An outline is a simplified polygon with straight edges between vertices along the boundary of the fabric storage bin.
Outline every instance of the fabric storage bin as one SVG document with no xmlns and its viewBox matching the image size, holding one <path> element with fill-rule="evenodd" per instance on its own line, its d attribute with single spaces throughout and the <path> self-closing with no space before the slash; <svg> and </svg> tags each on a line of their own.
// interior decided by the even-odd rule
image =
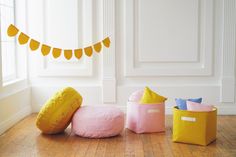
<svg viewBox="0 0 236 157">
<path fill-rule="evenodd" d="M 193 144 L 202 145 L 206 146 L 207 145 L 216 139 L 217 119 L 217 108 L 213 107 L 215 108 L 211 111 L 203 112 L 190 111 L 184 110 L 180 110 L 176 107 L 174 107 L 173 110 L 173 141 L 175 142 L 179 142 Z"/>
<path fill-rule="evenodd" d="M 165 131 L 165 103 L 155 104 L 140 104 L 136 102 L 128 102 L 127 105 L 127 122 L 126 127 L 131 130 L 137 133 L 145 133 L 160 132 Z"/>
</svg>

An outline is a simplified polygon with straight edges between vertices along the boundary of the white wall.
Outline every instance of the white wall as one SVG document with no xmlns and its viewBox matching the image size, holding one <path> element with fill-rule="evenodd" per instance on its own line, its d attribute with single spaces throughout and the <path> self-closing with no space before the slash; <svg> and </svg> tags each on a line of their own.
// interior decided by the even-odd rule
<svg viewBox="0 0 236 157">
<path fill-rule="evenodd" d="M 171 108 L 174 104 L 174 97 L 203 97 L 205 103 L 211 103 L 219 107 L 219 114 L 236 114 L 235 91 L 235 0 L 181 0 L 177 1 L 173 0 L 99 0 L 95 1 L 89 0 L 57 0 L 45 1 L 33 0 L 28 2 L 28 34 L 35 39 L 56 47 L 68 48 L 83 47 L 96 42 L 110 34 L 111 40 L 111 47 L 98 54 L 94 54 L 91 59 L 83 55 L 82 60 L 69 62 L 62 59 L 56 61 L 48 57 L 42 57 L 39 51 L 29 53 L 30 80 L 33 111 L 37 112 L 46 100 L 57 90 L 66 86 L 71 86 L 77 89 L 83 95 L 85 104 L 96 104 L 107 103 L 118 106 L 125 110 L 127 98 L 132 92 L 145 86 L 149 86 L 163 95 L 168 96 L 167 107 L 167 113 L 171 113 Z"/>
<path fill-rule="evenodd" d="M 36 0 L 34 1 L 28 1 L 28 8 L 29 30 L 28 34 L 39 41 L 56 47 L 67 48 L 78 48 L 87 46 L 96 41 L 100 41 L 103 37 L 99 33 L 98 29 L 100 29 L 97 19 L 101 16 L 99 10 L 94 9 L 92 13 L 93 6 L 92 1 L 73 0 L 67 1 L 62 0 L 40 1 Z M 71 86 L 77 89 L 84 97 L 84 101 L 96 103 L 101 102 L 100 90 L 101 86 L 101 59 L 102 55 L 94 54 L 92 58 L 90 58 L 83 56 L 81 60 L 78 60 L 73 57 L 72 62 L 65 61 L 61 56 L 59 60 L 53 60 L 52 56 L 42 57 L 40 50 L 35 52 L 29 52 L 30 83 L 32 87 L 32 97 L 33 111 L 38 111 L 43 104 L 53 93 L 59 89 L 67 86 Z M 92 99 L 88 98 L 92 96 Z"/>
<path fill-rule="evenodd" d="M 12 126 L 23 118 L 31 113 L 30 94 L 30 88 L 26 88 L 24 89 L 19 91 L 15 93 L 0 99 L 0 135 Z"/>
</svg>

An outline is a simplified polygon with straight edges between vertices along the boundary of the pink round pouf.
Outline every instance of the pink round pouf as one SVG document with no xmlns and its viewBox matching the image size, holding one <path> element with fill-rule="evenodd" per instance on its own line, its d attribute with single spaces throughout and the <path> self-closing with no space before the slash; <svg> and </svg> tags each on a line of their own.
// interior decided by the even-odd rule
<svg viewBox="0 0 236 157">
<path fill-rule="evenodd" d="M 119 109 L 115 107 L 105 106 L 83 106 L 75 112 L 75 113 L 72 120 L 72 129 L 75 134 L 83 137 L 94 138 L 102 138 L 114 136 L 118 135 L 123 131 L 124 127 L 124 122 L 125 118 L 124 117 L 124 113 Z"/>
</svg>

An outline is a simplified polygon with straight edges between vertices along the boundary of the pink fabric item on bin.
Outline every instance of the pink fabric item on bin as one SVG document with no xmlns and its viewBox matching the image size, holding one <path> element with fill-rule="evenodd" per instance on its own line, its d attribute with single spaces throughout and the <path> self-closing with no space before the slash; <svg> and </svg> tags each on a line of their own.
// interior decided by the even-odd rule
<svg viewBox="0 0 236 157">
<path fill-rule="evenodd" d="M 165 131 L 165 105 L 164 103 L 156 104 L 140 104 L 137 102 L 128 102 L 127 105 L 127 120 L 126 127 L 131 130 L 137 133 L 143 133 L 160 132 Z"/>
<path fill-rule="evenodd" d="M 130 95 L 129 100 L 131 102 L 139 102 L 141 99 L 143 95 L 144 90 L 143 92 L 143 90 L 139 90 L 135 92 L 134 92 Z"/>
<path fill-rule="evenodd" d="M 214 107 L 213 105 L 209 105 L 197 103 L 195 102 L 187 101 L 187 110 L 192 111 L 201 111 L 199 112 L 204 111 L 212 111 Z"/>
</svg>

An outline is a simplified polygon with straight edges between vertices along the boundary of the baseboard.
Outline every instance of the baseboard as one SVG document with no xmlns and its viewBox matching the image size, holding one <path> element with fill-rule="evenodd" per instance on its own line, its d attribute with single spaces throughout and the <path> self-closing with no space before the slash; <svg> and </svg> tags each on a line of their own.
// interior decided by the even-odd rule
<svg viewBox="0 0 236 157">
<path fill-rule="evenodd" d="M 2 134 L 10 128 L 15 124 L 21 120 L 25 117 L 31 114 L 31 106 L 28 106 L 24 108 L 20 110 L 20 111 L 13 115 L 11 117 L 4 121 L 0 123 L 0 135 Z"/>
<path fill-rule="evenodd" d="M 217 109 L 218 115 L 236 115 L 236 108 L 235 104 L 230 105 L 232 106 L 218 106 L 217 108 L 218 110 Z"/>
</svg>

